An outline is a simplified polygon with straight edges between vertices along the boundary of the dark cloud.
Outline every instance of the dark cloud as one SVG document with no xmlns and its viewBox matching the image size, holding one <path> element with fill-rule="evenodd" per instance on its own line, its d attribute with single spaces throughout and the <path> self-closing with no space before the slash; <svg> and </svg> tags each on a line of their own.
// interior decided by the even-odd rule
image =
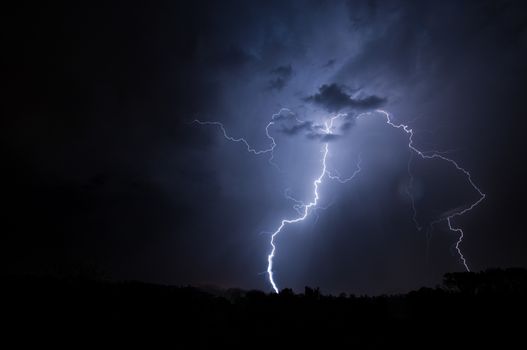
<svg viewBox="0 0 527 350">
<path fill-rule="evenodd" d="M 287 119 L 281 118 L 277 120 L 279 120 L 281 124 L 278 127 L 280 132 L 288 136 L 304 135 L 307 139 L 312 140 L 317 140 L 323 142 L 331 142 L 341 137 L 343 135 L 333 133 L 329 134 L 325 131 L 325 127 L 323 125 L 317 124 L 311 121 L 303 121 L 296 119 Z M 338 128 L 342 131 L 347 131 L 351 128 Z M 345 122 L 346 125 L 352 122 Z"/>
<path fill-rule="evenodd" d="M 291 65 L 280 66 L 276 68 L 271 71 L 272 78 L 269 82 L 268 88 L 271 89 L 279 90 L 283 89 L 292 77 L 293 73 L 293 69 Z"/>
<path fill-rule="evenodd" d="M 306 135 L 308 139 L 314 140 L 318 140 L 325 143 L 331 142 L 336 140 L 338 139 L 343 135 L 335 134 L 331 134 L 316 132 L 312 132 Z"/>
<path fill-rule="evenodd" d="M 343 85 L 333 83 L 329 85 L 325 84 L 320 87 L 318 93 L 307 97 L 304 100 L 320 106 L 330 112 L 336 112 L 342 110 L 349 109 L 360 110 L 373 109 L 382 106 L 386 101 L 386 99 L 373 95 L 354 98 L 345 91 L 350 89 Z"/>
<path fill-rule="evenodd" d="M 305 121 L 299 120 L 295 118 L 287 118 L 281 114 L 274 120 L 278 122 L 278 131 L 288 136 L 304 135 L 307 139 L 312 140 L 317 140 L 323 142 L 331 142 L 337 139 L 343 135 L 333 133 L 329 134 L 325 132 L 325 128 L 323 125 L 317 124 L 311 121 Z M 347 131 L 351 128 L 338 128 L 342 131 Z M 352 122 L 345 122 L 345 124 Z"/>
<path fill-rule="evenodd" d="M 301 121 L 291 126 L 283 125 L 280 130 L 283 133 L 290 136 L 297 135 L 300 133 L 305 132 L 312 132 L 313 130 L 313 123 L 310 121 Z"/>
</svg>

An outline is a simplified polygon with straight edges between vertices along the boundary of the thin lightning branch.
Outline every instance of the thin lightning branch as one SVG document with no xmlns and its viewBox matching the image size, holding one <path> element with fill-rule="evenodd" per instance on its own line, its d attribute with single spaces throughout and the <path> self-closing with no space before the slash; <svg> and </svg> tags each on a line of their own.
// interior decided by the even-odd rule
<svg viewBox="0 0 527 350">
<path fill-rule="evenodd" d="M 354 178 L 357 174 L 361 172 L 362 168 L 361 169 L 362 158 L 360 153 L 358 156 L 357 168 L 350 177 L 346 178 L 342 178 L 338 172 L 337 170 L 334 170 L 332 174 L 330 171 L 327 171 L 328 177 L 333 180 L 335 180 L 343 184 L 348 182 Z M 334 120 L 338 119 L 339 118 L 344 117 L 348 114 L 338 114 L 329 119 L 329 123 L 327 122 L 325 123 L 325 127 L 324 132 L 327 134 L 332 134 Z"/>
<path fill-rule="evenodd" d="M 257 155 L 268 153 L 272 153 L 276 145 L 274 138 L 269 135 L 268 131 L 269 127 L 275 123 L 271 121 L 267 124 L 266 129 L 266 133 L 267 137 L 271 140 L 271 145 L 268 149 L 257 150 L 250 145 L 244 138 L 237 138 L 229 136 L 224 126 L 221 122 L 211 121 L 201 121 L 196 119 L 194 122 L 203 125 L 214 125 L 219 127 L 223 134 L 226 139 L 233 142 L 241 142 L 246 146 L 247 152 Z"/>
<path fill-rule="evenodd" d="M 408 148 L 424 159 L 440 159 L 453 165 L 456 169 L 464 174 L 471 185 L 479 194 L 479 199 L 466 208 L 462 210 L 453 213 L 445 218 L 451 231 L 459 234 L 459 238 L 455 245 L 455 247 L 464 266 L 467 271 L 470 271 L 466 260 L 461 251 L 460 246 L 463 240 L 464 234 L 463 229 L 452 226 L 452 219 L 462 215 L 470 211 L 482 202 L 486 196 L 481 190 L 473 181 L 470 173 L 455 161 L 438 153 L 422 152 L 413 145 L 413 138 L 414 134 L 412 129 L 408 125 L 402 124 L 395 124 L 391 119 L 389 113 L 383 110 L 376 110 L 376 112 L 384 115 L 386 119 L 386 123 L 394 128 L 402 130 L 409 136 L 408 141 L 409 139 Z M 370 113 L 364 113 L 356 117 L 358 118 L 372 114 Z"/>
<path fill-rule="evenodd" d="M 279 170 L 280 170 L 278 166 L 274 161 L 274 150 L 277 145 L 275 139 L 269 133 L 269 128 L 274 125 L 277 118 L 282 115 L 283 111 L 289 113 L 290 115 L 294 115 L 293 112 L 286 108 L 282 108 L 278 113 L 273 114 L 270 122 L 266 125 L 265 130 L 266 137 L 271 141 L 271 145 L 267 148 L 259 150 L 257 150 L 250 145 L 244 138 L 236 138 L 229 135 L 224 127 L 223 123 L 215 121 L 201 121 L 197 119 L 194 120 L 193 123 L 197 123 L 201 125 L 211 125 L 218 126 L 222 132 L 225 139 L 234 142 L 238 143 L 242 143 L 246 146 L 247 152 L 257 155 L 265 154 L 270 153 L 271 155 L 268 160 L 270 164 L 271 164 Z M 295 120 L 299 121 L 298 119 Z"/>
<path fill-rule="evenodd" d="M 362 159 L 361 154 L 359 154 L 357 163 L 357 167 L 356 169 L 352 174 L 352 175 L 347 178 L 342 178 L 337 170 L 334 170 L 333 173 L 332 173 L 328 171 L 328 178 L 335 180 L 343 184 L 347 183 L 348 182 L 354 178 L 357 174 L 361 172 L 362 168 L 361 167 Z"/>
<path fill-rule="evenodd" d="M 294 202 L 293 209 L 300 215 L 303 215 L 303 208 L 306 204 L 302 201 L 295 198 L 290 195 L 290 190 L 288 187 L 284 192 L 284 194 L 285 198 Z M 315 225 L 318 221 L 319 217 L 318 212 L 320 210 L 326 210 L 331 207 L 334 203 L 333 199 L 328 205 L 324 206 L 319 205 L 315 208 L 313 212 L 315 216 L 315 220 L 314 223 Z M 340 183 L 344 183 L 351 179 L 351 177 L 347 179 L 345 180 L 347 181 L 343 181 Z M 327 173 L 328 177 L 330 177 L 330 174 L 328 170 Z M 266 233 L 272 234 L 272 232 L 268 232 Z M 354 172 L 358 174 L 358 171 Z"/>
<path fill-rule="evenodd" d="M 285 198 L 294 202 L 296 204 L 292 207 L 301 215 L 302 215 L 302 208 L 305 207 L 305 203 L 302 201 L 295 198 L 290 195 L 291 190 L 288 188 L 284 191 L 284 194 Z"/>
<path fill-rule="evenodd" d="M 464 234 L 463 230 L 460 228 L 456 228 L 452 226 L 451 219 L 455 216 L 448 216 L 447 219 L 448 226 L 451 231 L 456 232 L 459 234 L 459 238 L 455 245 L 455 247 L 461 259 L 463 264 L 468 272 L 469 271 L 471 270 L 468 268 L 466 260 L 463 255 L 461 251 L 459 246 L 463 240 Z"/>
</svg>

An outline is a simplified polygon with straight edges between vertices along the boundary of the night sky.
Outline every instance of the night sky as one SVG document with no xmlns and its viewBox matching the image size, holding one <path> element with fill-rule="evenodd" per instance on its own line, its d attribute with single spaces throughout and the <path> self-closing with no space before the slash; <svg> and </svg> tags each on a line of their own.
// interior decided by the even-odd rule
<svg viewBox="0 0 527 350">
<path fill-rule="evenodd" d="M 2 172 L 1 269 L 5 273 L 67 274 L 93 267 L 114 280 L 131 279 L 164 284 L 252 288 L 272 291 L 266 273 L 270 234 L 284 219 L 297 215 L 283 191 L 303 201 L 312 200 L 314 179 L 319 175 L 324 142 L 331 148 L 327 166 L 345 176 L 354 172 L 360 154 L 362 171 L 347 184 L 324 180 L 319 189 L 321 207 L 302 223 L 288 226 L 276 241 L 275 276 L 280 287 L 319 286 L 323 292 L 392 293 L 440 283 L 443 273 L 464 270 L 454 247 L 458 237 L 443 221 L 427 232 L 430 222 L 471 205 L 479 197 L 464 175 L 444 161 L 413 159 L 411 165 L 417 222 L 424 228 L 418 231 L 412 219 L 412 205 L 407 193 L 409 148 L 407 135 L 387 125 L 380 115 L 358 120 L 355 116 L 381 108 L 389 112 L 395 122 L 408 124 L 415 132 L 414 145 L 424 151 L 441 151 L 467 169 L 487 197 L 478 207 L 452 221 L 466 233 L 461 248 L 472 271 L 495 267 L 527 267 L 527 240 L 525 220 L 527 61 L 527 4 L 523 1 L 281 1 L 214 1 L 118 2 L 15 3 L 2 9 L 2 112 L 1 125 Z M 269 154 L 253 155 L 241 144 L 227 141 L 217 126 L 192 124 L 193 119 L 222 122 L 232 137 L 243 137 L 258 150 L 270 146 L 264 127 L 281 108 L 287 108 L 303 123 L 284 116 L 269 129 L 277 144 L 274 159 L 280 170 L 268 163 Z M 335 113 L 344 113 L 331 138 L 320 132 L 320 125 Z"/>
</svg>

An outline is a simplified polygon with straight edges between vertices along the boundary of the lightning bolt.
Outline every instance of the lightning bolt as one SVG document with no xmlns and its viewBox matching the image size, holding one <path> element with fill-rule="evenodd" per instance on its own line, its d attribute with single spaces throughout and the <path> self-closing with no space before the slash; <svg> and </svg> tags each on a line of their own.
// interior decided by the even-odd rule
<svg viewBox="0 0 527 350">
<path fill-rule="evenodd" d="M 457 233 L 459 237 L 455 246 L 461 261 L 467 271 L 470 271 L 469 267 L 460 247 L 464 237 L 464 232 L 461 228 L 453 226 L 452 221 L 456 217 L 461 216 L 470 211 L 482 202 L 486 196 L 473 181 L 470 173 L 455 161 L 443 155 L 439 152 L 424 152 L 415 147 L 413 141 L 414 132 L 408 125 L 393 123 L 389 113 L 383 110 L 376 110 L 375 113 L 384 115 L 387 125 L 402 131 L 408 136 L 408 147 L 412 152 L 407 165 L 409 180 L 406 191 L 411 200 L 413 214 L 412 218 L 418 230 L 422 229 L 417 220 L 417 212 L 414 198 L 411 191 L 414 179 L 411 170 L 411 165 L 414 153 L 423 159 L 440 159 L 453 165 L 456 169 L 464 174 L 473 188 L 477 191 L 480 196 L 478 200 L 472 203 L 464 209 L 455 211 L 446 217 L 437 219 L 428 225 L 431 230 L 433 225 L 442 221 L 446 221 L 450 231 Z M 337 170 L 329 171 L 327 165 L 327 160 L 329 152 L 329 143 L 325 142 L 322 147 L 321 169 L 318 176 L 313 181 L 313 195 L 311 201 L 306 203 L 291 196 L 289 188 L 285 190 L 284 194 L 286 198 L 294 202 L 293 209 L 297 212 L 298 216 L 291 218 L 283 218 L 276 230 L 270 233 L 270 243 L 271 249 L 267 259 L 268 263 L 267 272 L 269 281 L 274 291 L 278 294 L 279 290 L 274 278 L 273 261 L 276 255 L 277 248 L 275 241 L 279 234 L 289 225 L 304 221 L 314 209 L 327 209 L 317 206 L 320 198 L 319 187 L 325 177 L 344 184 L 350 181 L 361 172 L 362 155 L 358 155 L 357 169 L 347 178 L 341 177 Z M 201 121 L 196 119 L 192 121 L 201 125 L 213 125 L 219 127 L 223 134 L 224 138 L 232 142 L 241 143 L 245 145 L 247 152 L 255 155 L 270 154 L 268 161 L 279 170 L 278 166 L 274 161 L 274 151 L 277 146 L 275 139 L 269 132 L 270 128 L 276 124 L 277 120 L 284 117 L 283 113 L 287 113 L 289 117 L 295 116 L 293 112 L 283 107 L 279 112 L 272 115 L 271 120 L 265 127 L 265 133 L 270 142 L 270 147 L 258 150 L 251 146 L 246 139 L 230 136 L 222 123 L 215 121 Z M 347 116 L 345 114 L 338 114 L 326 120 L 323 131 L 327 136 L 333 133 L 333 124 L 336 119 Z M 371 111 L 357 115 L 357 119 L 373 115 Z M 295 117 L 298 124 L 303 122 Z"/>
<path fill-rule="evenodd" d="M 414 132 L 408 125 L 402 124 L 397 124 L 392 121 L 388 112 L 378 109 L 376 112 L 385 116 L 386 123 L 392 127 L 401 130 L 408 135 L 408 148 L 424 160 L 429 159 L 439 159 L 449 163 L 454 166 L 457 170 L 463 173 L 472 187 L 478 192 L 479 198 L 467 207 L 437 220 L 431 223 L 431 226 L 439 222 L 444 220 L 447 222 L 449 230 L 458 234 L 458 239 L 455 244 L 455 248 L 466 271 L 470 271 L 469 267 L 460 247 L 464 237 L 464 232 L 461 228 L 453 226 L 452 221 L 455 218 L 461 216 L 470 211 L 480 204 L 486 197 L 486 194 L 475 184 L 469 171 L 460 166 L 456 161 L 441 154 L 441 152 L 424 152 L 415 147 L 413 141 Z M 410 169 L 410 165 L 412 158 L 409 159 L 408 166 L 408 170 L 410 177 L 410 183 L 407 192 L 412 201 L 412 206 L 414 213 L 413 219 L 419 230 L 420 227 L 416 219 L 416 213 L 415 202 L 409 188 L 410 188 L 413 183 L 413 177 Z M 357 116 L 357 119 L 363 117 L 372 115 L 372 112 L 364 113 Z"/>
<path fill-rule="evenodd" d="M 327 170 L 326 162 L 329 151 L 329 145 L 327 142 L 323 144 L 322 151 L 323 155 L 321 164 L 322 166 L 319 176 L 313 182 L 313 198 L 309 204 L 291 197 L 289 188 L 285 190 L 284 194 L 286 198 L 294 202 L 293 208 L 298 214 L 298 216 L 290 219 L 282 219 L 279 226 L 271 235 L 270 244 L 272 248 L 268 258 L 268 262 L 267 273 L 274 292 L 278 293 L 278 287 L 274 280 L 273 269 L 273 261 L 276 251 L 275 238 L 282 232 L 286 225 L 297 223 L 306 219 L 311 211 L 316 208 L 319 200 L 319 194 L 318 189 L 323 180 L 327 176 L 330 180 L 335 180 L 343 184 L 352 180 L 361 170 L 361 156 L 358 157 L 357 169 L 348 178 L 342 178 L 336 169 L 333 173 Z M 276 124 L 277 120 L 282 117 L 284 112 L 290 116 L 294 116 L 293 112 L 286 108 L 282 108 L 279 112 L 272 115 L 271 120 L 265 127 L 265 132 L 266 136 L 271 142 L 269 147 L 258 150 L 251 146 L 245 138 L 238 138 L 229 135 L 223 123 L 216 121 L 203 121 L 196 119 L 192 122 L 202 125 L 210 125 L 217 126 L 221 131 L 225 139 L 232 142 L 245 144 L 247 152 L 256 155 L 271 154 L 268 162 L 280 170 L 277 164 L 273 162 L 274 156 L 274 151 L 277 145 L 274 138 L 269 132 L 270 127 Z M 333 124 L 336 119 L 347 116 L 347 114 L 338 114 L 328 119 L 324 124 L 323 132 L 328 135 L 333 133 Z M 299 123 L 303 123 L 303 121 L 295 117 L 295 120 Z M 320 209 L 326 209 L 324 206 Z"/>
<path fill-rule="evenodd" d="M 313 198 L 310 202 L 306 204 L 293 198 L 286 192 L 286 197 L 292 200 L 296 203 L 294 208 L 300 216 L 289 219 L 282 219 L 279 226 L 271 235 L 270 246 L 271 244 L 271 251 L 268 257 L 268 265 L 267 269 L 268 277 L 274 291 L 278 294 L 279 290 L 274 278 L 273 263 L 277 247 L 276 249 L 275 238 L 282 232 L 286 225 L 293 224 L 303 221 L 308 217 L 310 210 L 316 208 L 320 197 L 318 192 L 319 186 L 322 182 L 325 176 L 331 179 L 336 180 L 342 183 L 345 183 L 353 179 L 361 170 L 360 164 L 361 160 L 360 155 L 357 169 L 349 178 L 343 179 L 338 175 L 333 175 L 328 171 L 326 162 L 329 151 L 329 143 L 324 143 L 322 151 L 323 155 L 321 165 L 322 163 L 322 168 L 318 177 L 313 182 Z M 334 120 L 347 115 L 345 114 L 337 114 L 325 122 L 325 127 L 324 131 L 327 135 L 332 134 L 333 124 Z"/>
<path fill-rule="evenodd" d="M 270 253 L 268 256 L 268 266 L 267 271 L 270 283 L 277 294 L 279 291 L 277 286 L 274 280 L 273 269 L 273 259 L 275 255 L 276 250 L 275 239 L 286 225 L 296 223 L 305 220 L 309 214 L 309 210 L 317 205 L 319 198 L 318 187 L 322 182 L 323 177 L 327 174 L 326 165 L 326 160 L 329 149 L 327 142 L 323 147 L 322 170 L 319 176 L 315 179 L 313 183 L 314 193 L 314 197 L 312 201 L 307 204 L 301 204 L 302 210 L 297 210 L 301 216 L 291 219 L 282 219 L 280 226 L 272 233 L 271 237 L 270 244 L 272 248 Z"/>
</svg>

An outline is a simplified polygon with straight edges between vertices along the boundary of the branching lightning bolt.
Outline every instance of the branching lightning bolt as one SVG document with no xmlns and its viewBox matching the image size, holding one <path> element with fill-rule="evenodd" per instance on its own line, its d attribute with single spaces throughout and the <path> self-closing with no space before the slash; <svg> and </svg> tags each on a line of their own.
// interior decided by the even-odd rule
<svg viewBox="0 0 527 350">
<path fill-rule="evenodd" d="M 273 269 L 273 261 L 276 251 L 275 239 L 282 231 L 286 225 L 297 223 L 306 219 L 311 211 L 317 207 L 319 199 L 318 187 L 326 176 L 330 179 L 344 184 L 352 180 L 361 170 L 361 157 L 359 154 L 357 168 L 352 175 L 346 178 L 342 178 L 336 170 L 332 173 L 327 170 L 326 162 L 329 151 L 329 145 L 326 141 L 323 145 L 322 151 L 323 155 L 321 164 L 322 168 L 319 175 L 313 182 L 313 199 L 308 204 L 292 197 L 288 188 L 284 193 L 285 197 L 295 203 L 293 209 L 298 213 L 297 217 L 289 219 L 282 219 L 279 226 L 271 235 L 270 244 L 272 248 L 268 258 L 268 262 L 267 273 L 274 292 L 278 293 L 278 287 L 274 280 Z M 202 125 L 213 125 L 219 127 L 223 134 L 224 138 L 230 141 L 244 144 L 248 152 L 255 155 L 258 155 L 270 153 L 269 162 L 278 169 L 277 164 L 273 162 L 274 156 L 274 150 L 277 145 L 275 139 L 269 134 L 269 128 L 275 124 L 277 119 L 285 112 L 291 115 L 295 115 L 288 109 L 282 108 L 279 112 L 273 115 L 270 122 L 266 126 L 265 130 L 266 136 L 272 143 L 268 148 L 258 150 L 253 147 L 243 138 L 236 138 L 229 135 L 221 122 L 213 121 L 201 121 L 196 119 L 192 122 Z M 336 119 L 347 116 L 345 114 L 337 114 L 324 123 L 323 133 L 332 135 L 333 123 Z M 295 117 L 296 122 L 302 123 L 303 122 Z M 324 206 L 320 209 L 326 209 Z"/>
<path fill-rule="evenodd" d="M 464 237 L 464 232 L 461 228 L 453 226 L 452 221 L 455 217 L 461 216 L 470 211 L 480 204 L 485 198 L 486 196 L 479 187 L 475 184 L 469 171 L 460 166 L 457 162 L 450 158 L 444 156 L 442 152 L 425 152 L 421 151 L 414 146 L 413 141 L 414 132 L 408 125 L 402 124 L 395 124 L 390 117 L 389 113 L 383 110 L 376 110 L 376 112 L 384 115 L 387 124 L 394 128 L 402 130 L 408 135 L 408 148 L 423 159 L 440 159 L 453 165 L 456 169 L 464 174 L 470 184 L 479 194 L 479 199 L 472 203 L 467 207 L 454 213 L 433 222 L 432 225 L 443 220 L 447 222 L 449 230 L 458 234 L 459 238 L 456 242 L 455 247 L 462 263 L 466 270 L 470 271 L 469 267 L 460 247 Z M 419 229 L 421 229 L 416 219 L 416 213 L 415 202 L 410 192 L 409 188 L 406 189 L 412 201 L 412 206 L 414 213 L 413 219 Z M 410 189 L 413 182 L 413 177 L 410 170 L 410 163 L 412 158 L 410 158 L 408 165 L 408 170 L 410 177 Z M 356 117 L 358 118 L 370 115 L 372 113 L 363 113 Z"/>
<path fill-rule="evenodd" d="M 317 205 L 319 199 L 318 186 L 321 184 L 322 180 L 327 173 L 326 168 L 326 160 L 329 149 L 327 142 L 323 147 L 322 170 L 319 176 L 315 179 L 313 183 L 314 191 L 314 197 L 312 201 L 306 204 L 301 204 L 303 209 L 299 211 L 300 216 L 292 219 L 282 219 L 280 226 L 272 233 L 270 243 L 272 247 L 270 254 L 268 256 L 268 266 L 267 271 L 269 278 L 269 280 L 275 292 L 278 293 L 279 291 L 277 286 L 274 280 L 273 271 L 273 259 L 275 256 L 276 246 L 274 242 L 277 235 L 279 235 L 283 228 L 288 224 L 296 223 L 305 220 L 309 214 L 309 210 Z"/>
<path fill-rule="evenodd" d="M 360 172 L 360 156 L 357 170 L 349 178 L 345 179 L 340 178 L 338 175 L 332 175 L 328 172 L 326 162 L 329 151 L 329 143 L 324 143 L 323 147 L 322 168 L 320 174 L 313 182 L 313 198 L 310 202 L 306 204 L 293 198 L 286 192 L 286 196 L 297 204 L 294 207 L 300 216 L 290 219 L 282 219 L 279 226 L 271 235 L 270 244 L 272 248 L 270 253 L 268 256 L 268 264 L 267 271 L 270 283 L 277 294 L 279 290 L 274 278 L 273 265 L 273 261 L 276 251 L 275 239 L 282 231 L 286 225 L 297 223 L 304 220 L 308 217 L 310 210 L 316 208 L 319 200 L 319 186 L 325 176 L 343 183 L 348 182 Z M 324 131 L 327 135 L 332 133 L 333 123 L 335 119 L 345 116 L 345 114 L 338 114 L 325 122 L 325 127 Z"/>
<path fill-rule="evenodd" d="M 304 221 L 314 209 L 327 209 L 319 206 L 319 187 L 325 178 L 344 184 L 355 178 L 361 171 L 362 156 L 358 155 L 357 169 L 347 178 L 341 177 L 337 170 L 329 171 L 327 165 L 327 159 L 329 152 L 329 143 L 325 142 L 322 148 L 321 168 L 318 176 L 313 181 L 313 195 L 311 201 L 306 203 L 291 196 L 289 188 L 285 190 L 284 194 L 286 198 L 294 202 L 293 209 L 297 212 L 298 216 L 291 218 L 285 218 L 281 220 L 279 225 L 275 231 L 269 232 L 271 249 L 267 259 L 268 263 L 267 272 L 269 281 L 274 291 L 278 294 L 279 290 L 274 278 L 273 263 L 277 248 L 275 242 L 278 235 L 284 230 L 287 225 L 293 224 Z M 445 156 L 440 152 L 424 152 L 415 147 L 413 141 L 414 132 L 408 125 L 393 123 L 389 113 L 383 110 L 376 110 L 377 114 L 385 115 L 386 123 L 392 127 L 401 130 L 408 135 L 408 147 L 412 152 L 408 161 L 409 182 L 406 191 L 411 200 L 413 214 L 412 218 L 418 230 L 422 229 L 417 220 L 417 212 L 414 198 L 411 191 L 414 179 L 411 170 L 411 164 L 414 153 L 423 159 L 440 159 L 453 165 L 456 169 L 464 174 L 473 188 L 477 191 L 480 196 L 478 200 L 462 210 L 458 210 L 447 216 L 436 220 L 429 225 L 429 230 L 437 223 L 443 221 L 447 222 L 449 230 L 458 234 L 459 238 L 455 246 L 461 261 L 467 271 L 470 271 L 469 267 L 460 247 L 465 234 L 461 228 L 453 226 L 452 220 L 470 211 L 482 202 L 486 196 L 473 181 L 470 173 L 453 160 Z M 269 163 L 280 170 L 274 161 L 274 151 L 277 145 L 274 138 L 268 131 L 284 113 L 294 116 L 293 112 L 283 107 L 278 113 L 272 115 L 271 121 L 265 127 L 266 136 L 271 142 L 268 148 L 257 150 L 248 143 L 246 139 L 229 136 L 222 122 L 193 120 L 193 122 L 203 125 L 213 125 L 219 127 L 223 134 L 224 138 L 232 142 L 241 143 L 245 145 L 247 152 L 255 155 L 270 154 Z M 337 114 L 327 120 L 324 124 L 323 132 L 328 135 L 333 133 L 333 124 L 336 119 L 347 116 L 344 114 Z M 356 119 L 372 115 L 372 112 L 359 114 Z M 296 122 L 303 122 L 295 117 Z"/>
</svg>

